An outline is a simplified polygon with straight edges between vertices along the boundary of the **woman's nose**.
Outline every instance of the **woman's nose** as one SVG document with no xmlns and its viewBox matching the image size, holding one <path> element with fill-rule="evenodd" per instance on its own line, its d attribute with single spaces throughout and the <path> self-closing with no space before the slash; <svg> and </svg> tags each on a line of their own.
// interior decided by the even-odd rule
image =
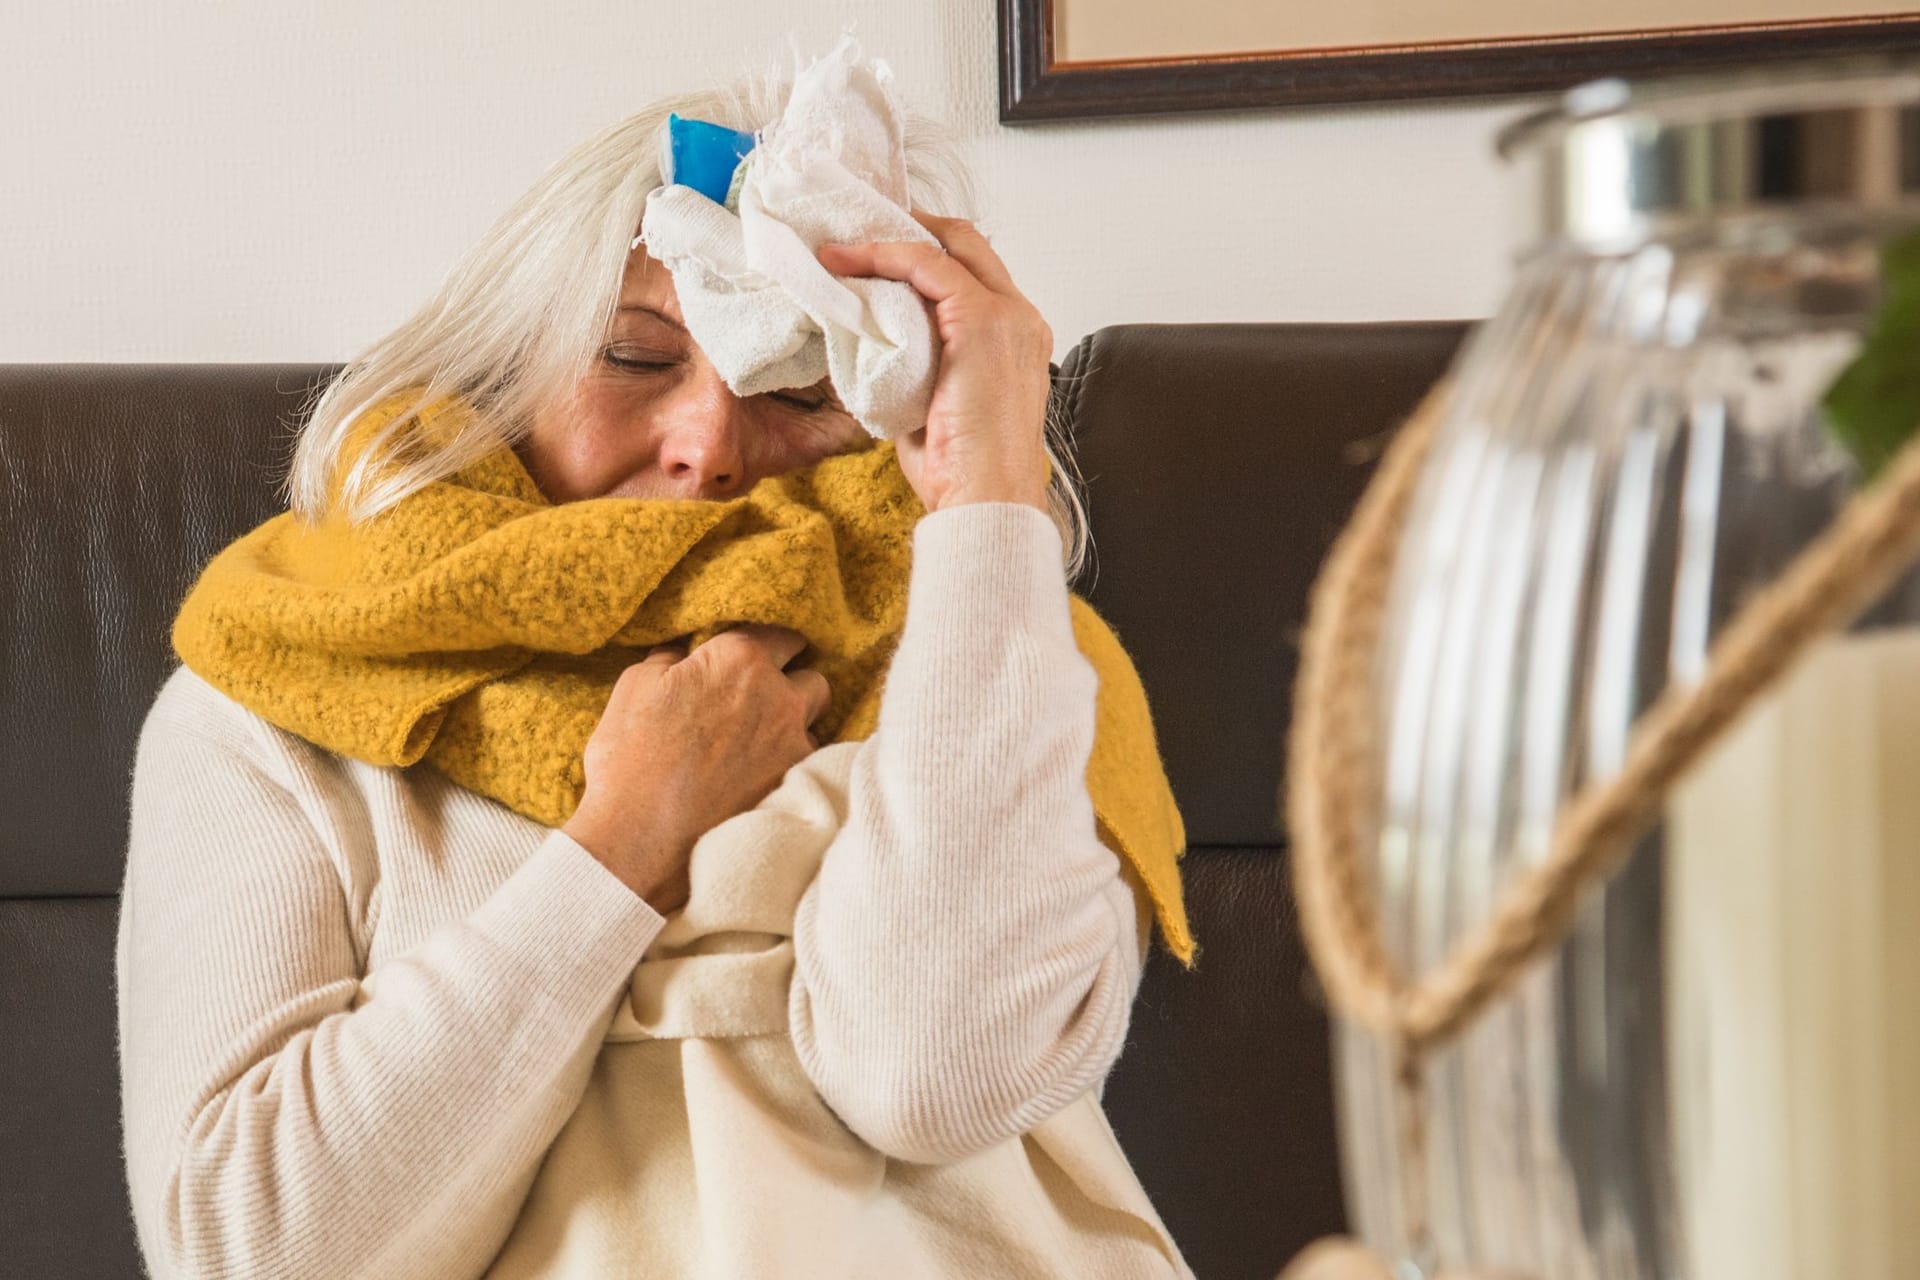
<svg viewBox="0 0 1920 1280">
<path fill-rule="evenodd" d="M 688 385 L 669 412 L 657 462 L 674 496 L 709 500 L 736 496 L 748 484 L 745 472 L 746 406 L 710 368 Z"/>
</svg>

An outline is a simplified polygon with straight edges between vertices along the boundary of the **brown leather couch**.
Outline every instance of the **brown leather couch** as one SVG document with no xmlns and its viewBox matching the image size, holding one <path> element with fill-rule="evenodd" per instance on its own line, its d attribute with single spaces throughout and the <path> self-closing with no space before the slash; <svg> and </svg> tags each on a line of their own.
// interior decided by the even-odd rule
<svg viewBox="0 0 1920 1280">
<path fill-rule="evenodd" d="M 1141 668 L 1191 843 L 1184 874 L 1203 961 L 1191 974 L 1159 952 L 1146 974 L 1126 1048 L 1104 1095 L 1111 1118 L 1142 1179 L 1202 1280 L 1267 1280 L 1308 1239 L 1343 1227 L 1324 1016 L 1296 934 L 1276 799 L 1298 631 L 1309 581 L 1366 477 L 1378 444 L 1442 371 L 1463 329 L 1459 324 L 1132 326 L 1093 333 L 1063 363 L 1058 391 L 1072 408 L 1098 556 L 1081 589 L 1112 623 Z M 49 1279 L 140 1275 L 120 1156 L 113 950 L 135 732 L 172 662 L 167 625 L 191 578 L 215 550 L 277 509 L 275 489 L 304 391 L 332 370 L 323 366 L 0 365 L 0 1040 L 0 1274 Z"/>
</svg>

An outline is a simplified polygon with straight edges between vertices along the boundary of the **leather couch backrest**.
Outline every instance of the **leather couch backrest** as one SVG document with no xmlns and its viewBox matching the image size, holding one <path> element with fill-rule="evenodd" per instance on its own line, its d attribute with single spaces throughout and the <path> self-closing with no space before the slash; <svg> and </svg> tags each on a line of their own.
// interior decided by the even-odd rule
<svg viewBox="0 0 1920 1280">
<path fill-rule="evenodd" d="M 279 508 L 276 490 L 305 392 L 329 371 L 312 366 L 69 365 L 0 366 L 0 800 L 0 1272 L 45 1277 L 133 1277 L 141 1274 L 126 1194 L 120 1144 L 113 952 L 134 746 L 140 725 L 172 662 L 168 633 L 175 608 L 199 568 L 219 547 Z"/>
<path fill-rule="evenodd" d="M 1327 1020 L 1297 935 L 1277 796 L 1307 590 L 1390 434 L 1443 371 L 1464 331 L 1457 323 L 1355 325 L 1132 325 L 1094 332 L 1062 364 L 1099 559 L 1082 591 L 1114 628 L 1139 667 L 1190 843 L 1182 875 L 1201 956 L 1192 973 L 1156 948 L 1136 1003 L 1127 1044 L 1102 1099 L 1147 1190 L 1202 1280 L 1267 1280 L 1311 1238 L 1346 1227 L 1335 1143 Z"/>
</svg>

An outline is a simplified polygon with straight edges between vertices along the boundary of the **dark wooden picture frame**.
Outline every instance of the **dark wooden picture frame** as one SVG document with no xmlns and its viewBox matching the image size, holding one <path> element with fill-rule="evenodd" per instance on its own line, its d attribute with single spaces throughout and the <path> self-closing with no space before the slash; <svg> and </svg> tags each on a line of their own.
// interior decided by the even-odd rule
<svg viewBox="0 0 1920 1280">
<path fill-rule="evenodd" d="M 998 0 L 1000 121 L 1009 124 L 1067 119 L 1443 98 L 1476 98 L 1555 91 L 1593 78 L 1828 54 L 1884 52 L 1920 48 L 1920 13 L 1785 24 L 1750 24 L 1656 32 L 1383 47 L 1376 50 L 1230 54 L 1143 60 L 1059 63 L 1054 58 L 1054 0 Z"/>
</svg>

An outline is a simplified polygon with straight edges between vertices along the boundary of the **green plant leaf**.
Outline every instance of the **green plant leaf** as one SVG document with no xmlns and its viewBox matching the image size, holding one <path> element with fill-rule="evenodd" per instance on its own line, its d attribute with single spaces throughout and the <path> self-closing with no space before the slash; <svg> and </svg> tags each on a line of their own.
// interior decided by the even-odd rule
<svg viewBox="0 0 1920 1280">
<path fill-rule="evenodd" d="M 1861 351 L 1828 388 L 1822 402 L 1832 434 L 1853 453 L 1865 478 L 1872 481 L 1920 427 L 1920 229 L 1889 240 L 1882 250 L 1883 299 L 1881 309 Z"/>
</svg>

